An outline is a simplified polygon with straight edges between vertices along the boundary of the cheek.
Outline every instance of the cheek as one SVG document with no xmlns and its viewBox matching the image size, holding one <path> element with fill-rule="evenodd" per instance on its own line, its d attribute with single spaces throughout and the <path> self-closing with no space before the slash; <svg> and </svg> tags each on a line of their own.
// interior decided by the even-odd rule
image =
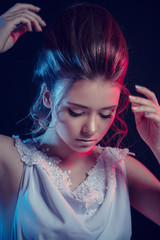
<svg viewBox="0 0 160 240">
<path fill-rule="evenodd" d="M 111 126 L 114 121 L 115 117 L 115 115 L 111 118 L 106 120 L 106 122 L 104 119 L 103 123 L 100 124 L 101 132 L 102 135 L 104 136 L 107 132 Z"/>
<path fill-rule="evenodd" d="M 77 132 L 79 128 L 79 121 L 68 116 L 67 117 L 63 117 L 63 121 L 61 118 L 61 122 L 60 120 L 57 126 L 57 130 L 60 135 L 61 133 L 61 136 L 65 136 L 63 137 L 68 138 L 71 136 L 75 135 Z"/>
</svg>

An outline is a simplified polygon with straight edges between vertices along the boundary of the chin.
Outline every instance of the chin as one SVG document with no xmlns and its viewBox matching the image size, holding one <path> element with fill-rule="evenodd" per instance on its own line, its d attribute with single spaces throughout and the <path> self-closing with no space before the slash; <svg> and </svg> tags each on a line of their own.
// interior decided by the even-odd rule
<svg viewBox="0 0 160 240">
<path fill-rule="evenodd" d="M 82 146 L 80 147 L 72 148 L 74 151 L 82 153 L 87 153 L 92 151 L 95 147 L 96 146 Z"/>
</svg>

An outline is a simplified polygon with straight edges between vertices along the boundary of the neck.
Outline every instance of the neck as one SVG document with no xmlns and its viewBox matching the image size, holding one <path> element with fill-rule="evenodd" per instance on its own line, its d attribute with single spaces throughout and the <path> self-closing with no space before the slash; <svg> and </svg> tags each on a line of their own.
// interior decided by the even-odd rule
<svg viewBox="0 0 160 240">
<path fill-rule="evenodd" d="M 80 160 L 86 159 L 86 158 L 94 153 L 92 153 L 94 149 L 94 148 L 87 152 L 78 152 L 72 149 L 61 139 L 60 138 L 53 129 L 48 129 L 45 133 L 37 138 L 37 142 L 38 140 L 40 144 L 39 148 L 40 150 L 44 149 L 48 149 L 50 150 L 46 153 L 50 156 L 54 156 L 52 155 L 59 157 L 62 161 L 64 163 L 68 165 L 72 165 L 77 163 Z"/>
</svg>

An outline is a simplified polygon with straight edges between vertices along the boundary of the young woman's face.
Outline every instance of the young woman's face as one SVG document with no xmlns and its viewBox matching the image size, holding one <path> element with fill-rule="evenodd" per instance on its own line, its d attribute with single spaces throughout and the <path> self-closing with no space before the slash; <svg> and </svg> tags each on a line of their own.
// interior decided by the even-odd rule
<svg viewBox="0 0 160 240">
<path fill-rule="evenodd" d="M 56 126 L 56 134 L 60 142 L 63 143 L 63 151 L 65 147 L 80 152 L 87 152 L 93 149 L 97 143 L 101 140 L 106 133 L 110 127 L 115 117 L 116 111 L 118 105 L 120 94 L 120 88 L 106 81 L 101 77 L 99 77 L 95 80 L 81 80 L 76 82 L 68 93 L 64 99 L 60 108 L 59 115 L 60 120 Z"/>
</svg>

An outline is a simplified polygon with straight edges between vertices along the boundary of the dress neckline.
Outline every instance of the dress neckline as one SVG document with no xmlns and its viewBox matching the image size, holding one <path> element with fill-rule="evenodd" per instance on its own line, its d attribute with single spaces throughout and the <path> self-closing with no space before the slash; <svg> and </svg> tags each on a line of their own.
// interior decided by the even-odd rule
<svg viewBox="0 0 160 240">
<path fill-rule="evenodd" d="M 73 189 L 71 189 L 72 184 L 73 186 L 70 176 L 71 170 L 63 170 L 59 165 L 60 161 L 61 162 L 63 161 L 57 156 L 48 156 L 47 153 L 49 151 L 48 149 L 43 151 L 39 149 L 38 150 L 39 145 L 38 141 L 34 138 L 33 139 L 29 139 L 25 142 L 29 142 L 32 146 L 37 156 L 39 156 L 41 160 L 46 162 L 52 173 L 53 175 L 52 166 L 53 164 L 54 166 L 61 176 L 62 175 L 65 180 L 67 187 L 68 191 L 72 193 L 73 194 L 78 191 L 80 187 L 84 185 L 88 185 L 87 184 L 91 177 L 91 175 L 93 176 L 98 170 L 99 161 L 103 161 L 103 160 L 104 159 L 100 158 L 100 154 L 103 148 L 101 148 L 99 144 L 97 147 L 97 153 L 96 162 L 91 169 L 88 170 L 85 174 L 86 174 L 86 178 L 79 184 Z M 104 161 L 103 163 L 100 164 L 103 165 L 104 168 Z M 42 163 L 42 167 L 44 166 Z M 45 169 L 46 171 L 46 168 Z"/>
</svg>

